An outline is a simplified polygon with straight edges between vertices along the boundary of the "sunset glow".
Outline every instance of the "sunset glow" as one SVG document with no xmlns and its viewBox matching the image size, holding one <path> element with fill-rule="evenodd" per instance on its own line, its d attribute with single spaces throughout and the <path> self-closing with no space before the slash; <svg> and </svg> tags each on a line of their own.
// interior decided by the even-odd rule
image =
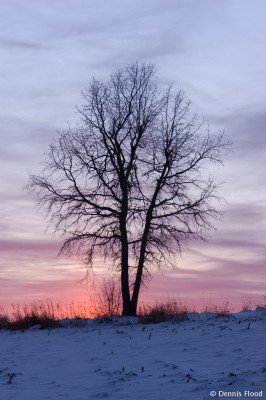
<svg viewBox="0 0 266 400">
<path fill-rule="evenodd" d="M 2 31 L 0 36 L 1 72 L 1 97 L 0 220 L 0 306 L 8 307 L 12 304 L 20 304 L 47 299 L 64 304 L 90 301 L 93 291 L 92 279 L 87 285 L 81 282 L 85 272 L 84 267 L 77 257 L 58 256 L 63 239 L 53 233 L 41 211 L 36 209 L 34 201 L 24 189 L 28 179 L 28 171 L 40 172 L 40 164 L 49 145 L 56 137 L 56 130 L 68 129 L 78 118 L 75 106 L 81 103 L 81 92 L 93 77 L 104 79 L 112 71 L 132 61 L 141 60 L 155 62 L 161 82 L 174 83 L 183 90 L 192 103 L 192 109 L 201 117 L 207 118 L 213 131 L 218 132 L 224 129 L 227 136 L 233 143 L 233 152 L 224 157 L 224 166 L 211 171 L 222 184 L 220 194 L 225 200 L 219 206 L 225 216 L 216 223 L 217 231 L 210 231 L 208 242 L 189 242 L 189 247 L 184 249 L 176 268 L 154 273 L 153 278 L 142 291 L 140 302 L 152 303 L 156 299 L 174 298 L 203 308 L 205 304 L 221 304 L 228 301 L 235 308 L 247 301 L 255 303 L 265 295 L 266 271 L 266 171 L 265 167 L 266 149 L 266 50 L 265 1 L 258 0 L 255 7 L 249 0 L 211 1 L 178 0 L 134 2 L 94 0 L 86 1 L 80 0 L 36 2 L 32 0 L 18 1 L 3 0 L 0 5 Z M 112 272 L 104 267 L 109 263 L 99 259 L 95 264 L 95 285 Z"/>
</svg>

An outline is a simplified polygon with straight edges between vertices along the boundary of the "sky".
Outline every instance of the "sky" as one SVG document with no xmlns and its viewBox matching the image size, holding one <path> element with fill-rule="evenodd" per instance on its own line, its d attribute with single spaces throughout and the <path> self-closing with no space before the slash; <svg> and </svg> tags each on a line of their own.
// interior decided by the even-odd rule
<svg viewBox="0 0 266 400">
<path fill-rule="evenodd" d="M 64 302 L 86 300 L 93 288 L 79 283 L 84 274 L 84 268 L 76 257 L 57 257 L 63 239 L 49 232 L 45 216 L 37 210 L 33 200 L 24 189 L 28 181 L 28 173 L 41 171 L 41 163 L 50 143 L 57 137 L 57 133 L 78 121 L 76 106 L 82 104 L 81 94 L 93 77 L 104 79 L 114 70 L 137 60 L 156 63 L 160 83 L 173 83 L 183 90 L 192 103 L 192 108 L 201 117 L 207 118 L 214 133 L 223 130 L 233 143 L 233 151 L 224 158 L 224 167 L 213 172 L 223 184 L 220 193 L 226 200 L 222 205 L 225 217 L 216 224 L 217 230 L 211 234 L 207 243 L 190 243 L 189 248 L 184 248 L 176 269 L 155 273 L 148 287 L 141 295 L 141 301 L 151 301 L 156 298 L 171 297 L 204 303 L 226 301 L 234 303 L 257 299 L 266 294 L 266 167 L 266 27 L 265 22 L 266 4 L 264 0 L 200 0 L 96 0 L 2 0 L 0 4 L 1 25 L 0 32 L 0 181 L 0 306 L 49 298 Z M 95 269 L 96 282 L 106 272 L 100 259 Z"/>
</svg>

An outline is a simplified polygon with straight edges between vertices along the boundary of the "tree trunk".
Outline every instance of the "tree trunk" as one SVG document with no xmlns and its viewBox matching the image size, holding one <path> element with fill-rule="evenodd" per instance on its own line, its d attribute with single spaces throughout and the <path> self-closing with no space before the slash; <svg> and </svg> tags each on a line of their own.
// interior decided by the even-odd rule
<svg viewBox="0 0 266 400">
<path fill-rule="evenodd" d="M 129 282 L 128 251 L 128 241 L 126 225 L 125 218 L 121 217 L 120 223 L 121 243 L 121 284 L 122 302 L 123 306 L 122 311 L 122 315 L 130 315 L 130 297 Z"/>
<path fill-rule="evenodd" d="M 148 221 L 146 221 L 146 224 L 143 236 L 142 241 L 140 252 L 139 260 L 138 264 L 136 277 L 131 302 L 131 315 L 135 316 L 137 313 L 137 308 L 139 295 L 141 284 L 142 277 L 145 258 L 146 249 L 149 230 L 150 228 L 151 215 L 148 215 Z"/>
<path fill-rule="evenodd" d="M 134 288 L 131 301 L 130 308 L 130 315 L 132 316 L 136 316 L 137 312 L 137 307 L 138 303 L 139 293 L 141 285 L 142 273 L 143 273 L 144 259 L 145 250 L 144 249 L 143 257 L 140 257 L 135 281 Z"/>
<path fill-rule="evenodd" d="M 128 278 L 128 266 L 122 264 L 121 273 L 121 285 L 122 299 L 123 307 L 122 311 L 122 315 L 130 315 L 130 296 Z"/>
<path fill-rule="evenodd" d="M 145 260 L 145 256 L 148 239 L 152 217 L 152 213 L 154 206 L 156 197 L 155 194 L 148 210 L 145 224 L 144 233 L 143 233 L 141 245 L 139 259 L 134 287 L 134 288 L 131 301 L 131 315 L 136 315 L 137 313 L 137 309 L 139 294 L 140 290 L 144 264 Z"/>
</svg>

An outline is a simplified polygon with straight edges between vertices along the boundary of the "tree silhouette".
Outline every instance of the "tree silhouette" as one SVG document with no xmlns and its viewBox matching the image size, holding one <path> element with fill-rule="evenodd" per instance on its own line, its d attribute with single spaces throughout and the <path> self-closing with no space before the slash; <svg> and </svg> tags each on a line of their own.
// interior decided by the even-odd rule
<svg viewBox="0 0 266 400">
<path fill-rule="evenodd" d="M 112 74 L 106 83 L 94 79 L 83 94 L 85 104 L 78 110 L 82 118 L 75 128 L 60 132 L 56 141 L 51 144 L 43 173 L 30 175 L 29 189 L 35 193 L 40 207 L 45 208 L 55 231 L 61 231 L 65 238 L 61 251 L 82 251 L 86 264 L 92 268 L 94 256 L 112 258 L 114 266 L 121 273 L 121 286 L 123 315 L 136 315 L 140 289 L 145 277 L 153 266 L 161 267 L 175 262 L 175 256 L 180 252 L 183 242 L 191 238 L 202 238 L 219 212 L 216 207 L 217 185 L 213 179 L 206 174 L 206 166 L 210 163 L 221 163 L 222 155 L 229 145 L 224 141 L 222 133 L 211 135 L 207 123 L 201 122 L 191 112 L 190 103 L 186 101 L 181 91 L 176 92 L 172 86 L 165 88 L 159 86 L 154 64 L 134 63 Z"/>
</svg>

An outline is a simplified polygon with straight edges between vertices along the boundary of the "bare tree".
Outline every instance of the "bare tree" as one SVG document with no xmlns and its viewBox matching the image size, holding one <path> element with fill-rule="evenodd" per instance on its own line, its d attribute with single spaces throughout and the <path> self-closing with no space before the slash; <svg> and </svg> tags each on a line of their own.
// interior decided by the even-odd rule
<svg viewBox="0 0 266 400">
<path fill-rule="evenodd" d="M 186 101 L 181 91 L 175 92 L 172 86 L 165 88 L 159 86 L 154 65 L 135 63 L 111 75 L 106 83 L 94 79 L 83 94 L 84 104 L 79 110 L 82 118 L 76 127 L 60 133 L 58 139 L 51 145 L 42 174 L 30 176 L 29 188 L 37 195 L 38 204 L 47 211 L 55 231 L 61 231 L 65 238 L 62 251 L 82 251 L 87 265 L 92 267 L 94 258 L 100 256 L 111 258 L 115 268 L 120 270 L 123 315 L 136 315 L 139 294 L 142 283 L 153 266 L 161 267 L 173 263 L 185 240 L 192 238 L 202 238 L 211 225 L 213 220 L 219 213 L 215 205 L 217 184 L 206 173 L 206 166 L 210 163 L 221 163 L 223 153 L 230 145 L 224 141 L 222 133 L 211 135 L 207 123 L 201 122 L 191 112 L 190 103 Z"/>
</svg>

